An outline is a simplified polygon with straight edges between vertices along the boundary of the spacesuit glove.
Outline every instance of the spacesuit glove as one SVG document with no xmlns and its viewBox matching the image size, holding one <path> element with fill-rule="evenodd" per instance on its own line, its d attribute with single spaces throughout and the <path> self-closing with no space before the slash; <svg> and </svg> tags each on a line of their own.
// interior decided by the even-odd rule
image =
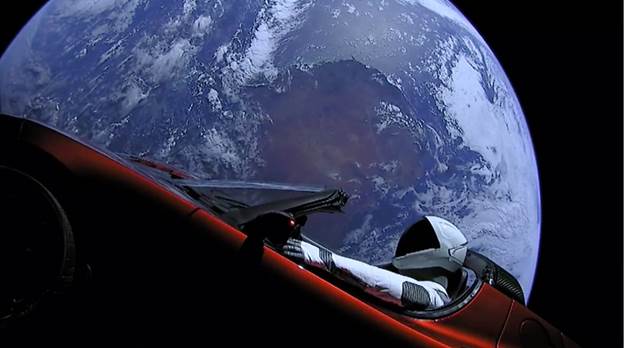
<svg viewBox="0 0 624 348">
<path fill-rule="evenodd" d="M 295 259 L 299 259 L 302 260 L 306 257 L 305 256 L 303 249 L 301 245 L 302 241 L 298 239 L 289 238 L 287 241 L 282 247 L 282 251 L 285 255 Z"/>
<path fill-rule="evenodd" d="M 290 238 L 282 248 L 284 254 L 292 258 L 301 260 L 308 265 L 323 269 L 330 272 L 334 270 L 335 266 L 334 267 L 333 255 L 330 251 L 323 249 L 301 240 Z"/>
</svg>

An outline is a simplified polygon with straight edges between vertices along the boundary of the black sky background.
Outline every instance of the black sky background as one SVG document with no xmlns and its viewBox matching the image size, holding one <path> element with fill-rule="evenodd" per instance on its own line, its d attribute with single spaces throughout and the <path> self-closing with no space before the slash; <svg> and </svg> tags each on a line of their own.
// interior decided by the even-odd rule
<svg viewBox="0 0 624 348">
<path fill-rule="evenodd" d="M 454 0 L 455 4 L 474 25 L 491 47 L 510 79 L 525 113 L 535 147 L 541 182 L 542 208 L 542 237 L 539 263 L 529 307 L 584 347 L 622 347 L 622 157 L 622 3 L 615 1 L 596 2 L 548 1 L 541 2 L 511 1 L 481 1 Z"/>
<path fill-rule="evenodd" d="M 568 1 L 529 2 L 525 1 L 454 0 L 455 5 L 464 13 L 486 40 L 501 63 L 515 89 L 528 121 L 537 155 L 541 183 L 542 205 L 542 240 L 537 273 L 529 307 L 584 347 L 622 347 L 622 298 L 622 236 L 623 232 L 622 187 L 622 123 L 623 117 L 622 64 L 622 2 L 612 1 L 584 3 Z M 21 27 L 44 2 L 39 0 L 3 2 L 0 38 L 0 50 L 4 50 Z"/>
</svg>

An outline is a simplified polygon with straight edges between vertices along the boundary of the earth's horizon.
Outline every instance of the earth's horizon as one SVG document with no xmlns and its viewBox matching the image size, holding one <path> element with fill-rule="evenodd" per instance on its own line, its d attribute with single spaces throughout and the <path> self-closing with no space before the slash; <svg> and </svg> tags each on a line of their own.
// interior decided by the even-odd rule
<svg viewBox="0 0 624 348">
<path fill-rule="evenodd" d="M 529 131 L 519 102 L 499 62 L 473 25 L 447 0 L 378 0 L 364 1 L 300 0 L 167 1 L 163 0 L 52 0 L 27 24 L 0 59 L 0 111 L 41 121 L 108 150 L 151 157 L 208 178 L 268 181 L 343 188 L 352 195 L 345 214 L 311 217 L 308 234 L 345 255 L 374 263 L 389 261 L 401 232 L 423 215 L 436 215 L 452 221 L 466 234 L 471 247 L 494 260 L 518 278 L 528 299 L 532 287 L 539 250 L 541 209 L 537 166 Z"/>
</svg>

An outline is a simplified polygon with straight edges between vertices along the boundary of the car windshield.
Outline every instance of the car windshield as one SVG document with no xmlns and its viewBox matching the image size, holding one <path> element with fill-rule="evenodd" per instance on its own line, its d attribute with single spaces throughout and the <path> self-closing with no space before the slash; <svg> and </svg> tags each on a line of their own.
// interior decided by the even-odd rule
<svg viewBox="0 0 624 348">
<path fill-rule="evenodd" d="M 178 179 L 174 179 L 175 185 L 183 187 L 187 189 L 191 189 L 198 194 L 218 201 L 229 202 L 235 208 L 239 208 L 263 205 L 272 202 L 303 196 L 311 196 L 315 193 L 323 192 L 327 188 L 279 183 L 261 182 L 254 181 L 218 180 Z"/>
<path fill-rule="evenodd" d="M 336 247 L 337 238 L 332 238 L 321 231 L 326 231 L 328 222 L 334 224 L 343 219 L 349 196 L 346 192 L 338 189 L 319 186 L 257 181 L 202 179 L 168 165 L 143 157 L 129 155 L 121 153 L 114 153 L 132 167 L 164 184 L 175 191 L 182 192 L 194 200 L 198 201 L 212 212 L 237 228 L 265 212 L 277 210 L 288 212 L 297 217 L 306 215 L 306 226 L 302 232 L 306 237 L 324 244 L 329 248 Z M 331 217 L 326 214 L 312 214 L 317 212 L 332 213 L 342 213 L 337 216 Z"/>
</svg>

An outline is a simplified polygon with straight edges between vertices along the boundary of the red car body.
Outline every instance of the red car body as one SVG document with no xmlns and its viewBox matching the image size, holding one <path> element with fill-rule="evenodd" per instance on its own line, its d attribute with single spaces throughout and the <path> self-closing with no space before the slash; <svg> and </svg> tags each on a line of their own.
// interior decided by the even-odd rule
<svg viewBox="0 0 624 348">
<path fill-rule="evenodd" d="M 43 296 L 36 309 L 23 318 L 7 319 L 0 336 L 27 342 L 32 339 L 61 340 L 65 345 L 122 344 L 202 341 L 207 344 L 254 344 L 276 346 L 338 345 L 448 347 L 578 347 L 563 334 L 521 304 L 481 281 L 476 281 L 453 308 L 426 312 L 408 312 L 386 306 L 319 272 L 302 267 L 266 245 L 250 251 L 246 245 L 247 235 L 204 208 L 201 203 L 174 190 L 104 151 L 35 121 L 3 115 L 0 119 L 0 165 L 27 174 L 45 186 L 63 208 L 71 225 L 75 246 L 74 272 L 70 284 L 56 294 Z M 182 178 L 191 176 L 167 166 L 149 162 L 151 166 Z"/>
</svg>

